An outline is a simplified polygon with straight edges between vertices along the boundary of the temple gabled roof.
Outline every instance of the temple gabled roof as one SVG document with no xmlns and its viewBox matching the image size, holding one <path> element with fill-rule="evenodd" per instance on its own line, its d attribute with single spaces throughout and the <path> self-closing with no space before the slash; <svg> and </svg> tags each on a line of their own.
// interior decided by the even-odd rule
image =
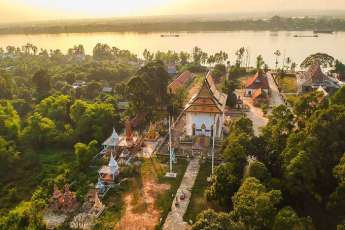
<svg viewBox="0 0 345 230">
<path fill-rule="evenodd" d="M 193 97 L 185 107 L 185 111 L 189 112 L 193 112 L 216 113 L 224 113 L 227 97 L 227 95 L 221 92 L 219 92 L 214 83 L 213 78 L 211 74 L 211 72 L 209 72 L 205 78 L 201 87 L 197 94 Z"/>
<path fill-rule="evenodd" d="M 252 77 L 248 79 L 246 83 L 246 87 L 244 88 L 251 89 L 269 89 L 269 84 L 267 78 L 267 76 L 260 70 Z"/>
<path fill-rule="evenodd" d="M 327 76 L 322 72 L 321 67 L 319 62 L 315 62 L 314 64 L 309 67 L 308 71 L 304 72 L 299 75 L 300 81 L 301 79 L 303 83 L 301 84 L 306 85 L 311 85 L 315 83 L 321 83 L 327 80 Z"/>
</svg>

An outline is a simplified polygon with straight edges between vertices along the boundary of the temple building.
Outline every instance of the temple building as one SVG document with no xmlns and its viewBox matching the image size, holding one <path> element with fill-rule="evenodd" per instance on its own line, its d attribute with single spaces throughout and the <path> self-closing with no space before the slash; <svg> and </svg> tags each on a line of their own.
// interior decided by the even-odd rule
<svg viewBox="0 0 345 230">
<path fill-rule="evenodd" d="M 214 83 L 213 78 L 210 71 L 205 78 L 201 87 L 195 96 L 193 96 L 185 108 L 186 124 L 185 129 L 187 136 L 204 136 L 213 137 L 213 131 L 215 131 L 215 137 L 222 137 L 223 126 L 224 122 L 224 113 L 227 99 L 227 95 L 218 91 Z"/>
<path fill-rule="evenodd" d="M 339 85 L 334 82 L 327 76 L 323 73 L 321 67 L 320 62 L 317 61 L 311 65 L 308 70 L 300 73 L 297 76 L 298 93 L 305 93 L 310 92 L 316 90 L 320 87 L 321 87 L 329 93 L 334 91 L 339 88 Z"/>
</svg>

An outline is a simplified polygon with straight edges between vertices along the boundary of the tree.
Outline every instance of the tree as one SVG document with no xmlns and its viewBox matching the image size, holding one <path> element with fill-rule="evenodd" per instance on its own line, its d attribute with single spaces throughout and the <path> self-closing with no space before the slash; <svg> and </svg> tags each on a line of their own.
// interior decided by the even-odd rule
<svg viewBox="0 0 345 230">
<path fill-rule="evenodd" d="M 42 116 L 38 113 L 36 111 L 33 115 L 28 118 L 27 125 L 23 130 L 21 136 L 21 140 L 28 145 L 32 146 L 32 147 L 36 148 L 40 147 L 41 148 L 49 144 L 55 143 L 54 142 L 54 140 L 56 136 L 56 126 L 54 122 L 48 118 Z"/>
<path fill-rule="evenodd" d="M 270 172 L 268 170 L 265 165 L 261 162 L 252 157 L 248 157 L 248 164 L 245 168 L 244 173 L 244 178 L 251 177 L 253 177 L 259 180 L 260 180 L 260 182 L 266 185 L 269 185 L 271 178 Z"/>
<path fill-rule="evenodd" d="M 13 84 L 13 81 L 9 78 L 11 77 L 5 76 L 7 75 L 3 76 L 0 75 L 0 99 L 10 99 L 12 98 L 15 91 L 15 84 Z"/>
<path fill-rule="evenodd" d="M 43 116 L 48 118 L 52 120 L 57 124 L 58 124 L 62 126 L 70 121 L 69 114 L 69 112 L 72 101 L 70 97 L 66 95 L 59 95 L 55 96 L 50 96 L 44 99 L 36 106 L 35 111 L 39 113 Z"/>
<path fill-rule="evenodd" d="M 239 134 L 244 133 L 250 136 L 254 136 L 253 123 L 250 119 L 245 117 L 241 117 L 240 119 L 235 122 L 232 122 L 230 128 L 230 132 L 233 133 Z"/>
<path fill-rule="evenodd" d="M 16 140 L 19 134 L 20 130 L 20 122 L 21 124 L 20 118 L 18 114 L 11 104 L 7 101 L 0 101 L 0 136 L 1 136 L 8 140 Z"/>
<path fill-rule="evenodd" d="M 154 57 L 154 54 L 149 52 L 146 48 L 143 53 L 144 60 L 145 59 L 148 63 L 148 61 L 152 61 Z"/>
<path fill-rule="evenodd" d="M 97 60 L 108 60 L 112 58 L 113 58 L 112 51 L 112 49 L 108 46 L 110 45 L 105 44 L 97 43 L 93 50 L 93 58 Z"/>
<path fill-rule="evenodd" d="M 97 154 L 97 142 L 96 140 L 92 140 L 88 145 L 81 143 L 76 143 L 74 146 L 74 150 L 76 157 L 77 164 L 79 168 L 79 169 L 83 170 L 82 169 L 86 170 L 92 159 L 95 154 L 96 152 Z"/>
<path fill-rule="evenodd" d="M 89 99 L 93 99 L 97 97 L 100 94 L 102 87 L 101 83 L 100 83 L 96 81 L 92 81 L 87 83 L 85 88 L 84 89 L 83 93 L 85 98 Z"/>
<path fill-rule="evenodd" d="M 245 48 L 243 47 L 240 48 L 240 49 L 236 51 L 235 55 L 237 56 L 236 62 L 236 66 L 237 64 L 240 68 L 242 66 L 243 58 L 245 52 Z"/>
<path fill-rule="evenodd" d="M 221 77 L 226 75 L 226 66 L 223 64 L 216 64 L 212 71 L 212 76 L 213 76 L 215 80 L 219 81 L 219 80 Z"/>
<path fill-rule="evenodd" d="M 334 61 L 334 58 L 331 56 L 325 53 L 315 53 L 317 54 L 313 54 L 307 57 L 300 65 L 301 68 L 306 68 L 312 65 L 316 62 L 317 62 L 324 66 L 332 66 Z"/>
<path fill-rule="evenodd" d="M 237 223 L 231 220 L 231 216 L 227 213 L 222 212 L 218 213 L 211 209 L 208 209 L 199 214 L 195 223 L 193 224 L 192 229 L 195 230 L 243 230 L 245 229 L 243 225 L 239 223 Z"/>
<path fill-rule="evenodd" d="M 227 206 L 231 203 L 231 198 L 233 194 L 237 191 L 240 185 L 240 182 L 241 178 L 235 171 L 236 168 L 234 164 L 229 162 L 230 163 L 225 163 L 220 165 L 216 167 L 214 175 L 213 174 L 211 184 L 209 187 L 206 191 L 206 197 L 210 200 L 216 200 L 222 205 L 226 207 Z"/>
<path fill-rule="evenodd" d="M 342 87 L 335 92 L 330 99 L 331 103 L 334 104 L 341 105 L 345 105 L 345 86 Z"/>
<path fill-rule="evenodd" d="M 223 157 L 226 162 L 231 162 L 233 163 L 235 167 L 234 171 L 236 175 L 240 176 L 241 175 L 242 177 L 244 167 L 247 163 L 247 157 L 250 152 L 252 148 L 250 138 L 248 135 L 243 133 L 239 134 L 234 133 L 230 135 L 226 141 L 226 146 L 222 154 Z"/>
<path fill-rule="evenodd" d="M 108 136 L 109 127 L 119 127 L 119 119 L 116 119 L 115 109 L 111 104 L 105 103 L 96 103 L 92 104 L 77 99 L 71 107 L 70 117 L 75 128 L 75 135 L 83 141 L 89 141 L 94 139 L 98 141 L 104 140 Z"/>
<path fill-rule="evenodd" d="M 183 52 L 182 50 L 179 54 L 180 64 L 183 65 L 189 64 L 188 63 L 191 55 L 187 52 Z"/>
<path fill-rule="evenodd" d="M 314 229 L 310 219 L 308 218 L 300 218 L 296 213 L 291 207 L 283 207 L 285 208 L 281 209 L 275 217 L 272 230 L 289 230 L 294 229 L 303 230 Z"/>
<path fill-rule="evenodd" d="M 260 55 L 257 57 L 256 64 L 257 71 L 260 71 L 261 70 L 263 65 L 264 65 L 264 63 L 262 55 Z"/>
<path fill-rule="evenodd" d="M 276 55 L 275 69 L 277 70 L 279 62 L 278 63 L 278 59 L 281 55 L 281 54 L 280 50 L 276 50 L 274 53 L 275 57 Z"/>
<path fill-rule="evenodd" d="M 39 70 L 34 74 L 32 78 L 32 82 L 34 85 L 36 89 L 36 94 L 39 100 L 49 95 L 49 92 L 51 88 L 50 82 L 50 78 L 48 75 L 48 74 L 47 70 Z"/>
<path fill-rule="evenodd" d="M 265 164 L 272 172 L 272 176 L 281 176 L 281 168 L 280 155 L 284 148 L 285 148 L 288 137 L 294 127 L 294 117 L 290 110 L 284 105 L 279 106 L 274 108 L 269 116 L 269 120 L 267 125 L 263 128 L 262 132 L 262 136 L 265 141 L 265 145 L 266 153 L 263 160 L 261 159 Z"/>
<path fill-rule="evenodd" d="M 198 64 L 200 65 L 203 54 L 203 53 L 202 49 L 198 47 L 194 47 L 193 49 L 192 56 L 194 64 Z"/>
<path fill-rule="evenodd" d="M 244 223 L 248 229 L 270 229 L 273 224 L 275 215 L 277 214 L 277 209 L 276 207 L 282 199 L 280 190 L 273 190 L 269 191 L 265 186 L 260 183 L 260 181 L 252 177 L 247 177 L 244 181 L 237 193 L 236 192 L 232 199 L 233 201 L 233 215 L 235 220 Z"/>
</svg>

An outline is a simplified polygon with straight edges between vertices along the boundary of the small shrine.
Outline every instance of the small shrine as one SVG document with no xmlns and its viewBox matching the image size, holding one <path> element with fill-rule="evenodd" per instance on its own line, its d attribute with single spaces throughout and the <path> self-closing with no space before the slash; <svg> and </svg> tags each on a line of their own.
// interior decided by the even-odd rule
<svg viewBox="0 0 345 230">
<path fill-rule="evenodd" d="M 156 125 L 154 123 L 150 123 L 149 129 L 145 136 L 145 139 L 143 140 L 148 141 L 157 141 L 158 137 L 159 139 L 159 134 L 156 130 Z"/>
<path fill-rule="evenodd" d="M 99 178 L 105 183 L 113 183 L 115 179 L 119 174 L 119 168 L 117 163 L 113 156 L 113 154 L 111 154 L 109 162 L 109 164 L 105 166 L 102 166 L 99 171 Z"/>
<path fill-rule="evenodd" d="M 132 158 L 130 151 L 128 149 L 124 149 L 121 153 L 118 160 L 119 165 L 130 165 L 130 160 L 131 162 Z"/>
<path fill-rule="evenodd" d="M 100 201 L 99 197 L 97 192 L 95 192 L 94 204 L 90 211 L 89 210 L 89 214 L 93 215 L 93 216 L 97 217 L 102 213 L 105 208 L 104 204 Z"/>
<path fill-rule="evenodd" d="M 58 187 L 55 184 L 53 194 L 50 200 L 50 207 L 53 211 L 66 213 L 73 212 L 78 206 L 78 204 L 75 193 L 70 191 L 69 185 L 67 183 L 64 187 L 64 191 L 60 191 Z"/>
<path fill-rule="evenodd" d="M 107 138 L 102 144 L 103 148 L 101 152 L 99 153 L 102 155 L 104 155 L 108 153 L 115 153 L 115 149 L 116 147 L 119 143 L 119 139 L 120 139 L 115 129 L 113 127 L 113 131 L 110 137 Z"/>
<path fill-rule="evenodd" d="M 104 194 L 106 190 L 106 187 L 103 181 L 99 178 L 98 179 L 98 184 L 97 182 L 95 189 L 96 187 L 97 192 L 101 194 Z"/>
</svg>

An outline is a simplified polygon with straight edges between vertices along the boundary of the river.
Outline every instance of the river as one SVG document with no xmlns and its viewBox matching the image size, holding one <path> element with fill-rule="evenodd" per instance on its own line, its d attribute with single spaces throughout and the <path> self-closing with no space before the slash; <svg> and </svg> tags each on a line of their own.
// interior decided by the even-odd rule
<svg viewBox="0 0 345 230">
<path fill-rule="evenodd" d="M 290 57 L 294 62 L 299 63 L 310 54 L 318 52 L 325 52 L 344 62 L 345 62 L 345 32 L 339 32 L 332 34 L 319 34 L 319 37 L 294 37 L 295 34 L 308 36 L 314 34 L 308 31 L 302 32 L 280 31 L 281 32 L 258 31 L 235 31 L 233 32 L 207 32 L 189 33 L 187 32 L 179 33 L 180 37 L 161 37 L 159 33 L 87 33 L 59 34 L 11 35 L 0 35 L 0 47 L 4 48 L 9 45 L 17 46 L 21 46 L 27 43 L 32 43 L 40 48 L 51 49 L 59 49 L 64 52 L 67 52 L 68 48 L 78 44 L 84 44 L 86 54 L 92 54 L 92 49 L 98 42 L 107 44 L 123 49 L 127 49 L 141 57 L 144 49 L 155 51 L 159 50 L 164 51 L 170 50 L 181 51 L 192 51 L 193 46 L 197 46 L 209 53 L 213 53 L 222 50 L 228 52 L 231 63 L 235 60 L 235 51 L 242 46 L 248 48 L 249 52 L 250 65 L 254 65 L 256 57 L 260 54 L 264 57 L 265 62 L 274 67 L 275 60 L 274 51 L 278 49 L 282 52 L 280 59 L 280 63 L 284 57 Z"/>
</svg>

